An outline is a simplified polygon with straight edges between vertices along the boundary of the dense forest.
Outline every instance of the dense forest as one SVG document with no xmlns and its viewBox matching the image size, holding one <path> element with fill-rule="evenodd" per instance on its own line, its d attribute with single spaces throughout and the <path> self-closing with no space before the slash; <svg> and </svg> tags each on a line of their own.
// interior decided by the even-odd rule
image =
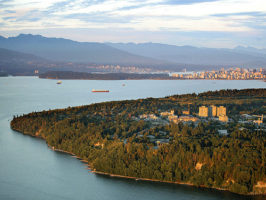
<svg viewBox="0 0 266 200">
<path fill-rule="evenodd" d="M 28 135 L 42 137 L 50 147 L 70 152 L 87 161 L 92 169 L 96 171 L 125 176 L 171 182 L 191 184 L 197 186 L 221 189 L 241 194 L 266 194 L 266 170 L 265 165 L 266 157 L 265 148 L 266 134 L 265 130 L 252 123 L 239 123 L 240 114 L 261 115 L 266 113 L 266 89 L 247 89 L 245 90 L 223 90 L 198 94 L 176 95 L 163 98 L 151 98 L 135 100 L 106 102 L 76 107 L 38 112 L 34 112 L 21 116 L 15 116 L 11 122 L 12 129 Z M 178 115 L 188 108 L 189 102 L 191 114 L 195 115 L 198 111 L 198 107 L 202 105 L 222 105 L 226 107 L 228 116 L 232 119 L 229 123 L 223 123 L 213 120 L 202 120 L 197 123 L 172 123 L 162 118 L 161 122 L 142 119 L 138 116 L 145 114 L 153 114 L 159 117 L 161 112 L 172 110 Z M 230 133 L 227 135 L 220 135 L 218 129 L 225 129 Z"/>
<path fill-rule="evenodd" d="M 39 78 L 56 79 L 74 79 L 93 80 L 132 80 L 151 79 L 174 79 L 167 74 L 148 74 L 128 73 L 91 73 L 83 72 L 63 71 L 48 71 L 50 72 L 46 72 L 39 75 Z"/>
</svg>

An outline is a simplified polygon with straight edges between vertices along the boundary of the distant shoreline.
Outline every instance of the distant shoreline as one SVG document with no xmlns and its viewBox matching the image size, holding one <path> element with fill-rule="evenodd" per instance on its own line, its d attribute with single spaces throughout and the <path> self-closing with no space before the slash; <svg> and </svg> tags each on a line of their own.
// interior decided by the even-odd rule
<svg viewBox="0 0 266 200">
<path fill-rule="evenodd" d="M 263 82 L 263 79 L 224 79 L 218 78 L 214 79 L 200 78 L 185 78 L 175 77 L 171 76 L 167 73 L 154 74 L 150 73 L 98 73 L 77 72 L 68 71 L 49 71 L 51 72 L 46 72 L 42 74 L 38 74 L 40 79 L 69 80 L 262 80 Z"/>
</svg>

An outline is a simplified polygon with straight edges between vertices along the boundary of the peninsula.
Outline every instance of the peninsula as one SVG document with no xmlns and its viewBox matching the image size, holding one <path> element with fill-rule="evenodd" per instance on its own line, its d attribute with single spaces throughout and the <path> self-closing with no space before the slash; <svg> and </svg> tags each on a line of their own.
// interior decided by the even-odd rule
<svg viewBox="0 0 266 200">
<path fill-rule="evenodd" d="M 172 77 L 171 77 L 167 74 L 151 74 L 145 73 L 147 74 L 131 73 L 91 73 L 83 72 L 63 71 L 50 71 L 39 75 L 39 78 L 54 79 L 68 79 L 95 80 L 134 80 L 151 79 L 158 80 L 163 79 L 161 80 L 170 79 L 177 79 Z"/>
<path fill-rule="evenodd" d="M 246 89 L 244 90 L 225 90 L 196 94 L 176 95 L 163 98 L 152 98 L 133 100 L 98 103 L 85 106 L 74 107 L 38 112 L 34 112 L 20 116 L 14 116 L 11 122 L 11 128 L 24 134 L 43 138 L 52 149 L 68 152 L 87 162 L 94 172 L 116 176 L 191 185 L 225 190 L 244 195 L 266 195 L 265 155 L 265 146 L 266 134 L 262 116 L 266 114 L 266 89 Z"/>
</svg>

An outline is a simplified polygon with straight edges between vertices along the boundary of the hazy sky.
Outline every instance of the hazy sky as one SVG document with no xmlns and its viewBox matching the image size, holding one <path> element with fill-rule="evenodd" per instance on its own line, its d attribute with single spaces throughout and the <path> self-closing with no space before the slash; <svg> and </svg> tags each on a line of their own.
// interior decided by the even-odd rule
<svg viewBox="0 0 266 200">
<path fill-rule="evenodd" d="M 211 47 L 234 47 L 238 45 L 251 46 L 262 48 L 266 48 L 266 0 L 154 0 L 92 0 L 88 1 L 82 0 L 0 0 L 0 35 L 7 37 L 25 33 L 39 34 L 51 37 L 63 37 L 79 41 L 116 42 L 156 42 L 180 45 L 187 45 Z"/>
</svg>

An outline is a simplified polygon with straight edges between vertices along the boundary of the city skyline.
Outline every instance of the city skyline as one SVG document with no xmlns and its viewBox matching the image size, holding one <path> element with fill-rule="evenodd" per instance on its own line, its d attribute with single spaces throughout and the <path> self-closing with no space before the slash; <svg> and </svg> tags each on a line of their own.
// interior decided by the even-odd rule
<svg viewBox="0 0 266 200">
<path fill-rule="evenodd" d="M 78 41 L 97 42 L 133 42 L 137 43 L 148 42 L 154 42 L 177 45 L 189 45 L 201 47 L 228 48 L 233 48 L 239 45 L 260 48 L 265 48 L 266 44 L 266 26 L 265 22 L 266 14 L 266 4 L 261 0 L 194 0 L 163 1 L 159 0 L 149 1 L 150 0 L 142 1 L 135 0 L 129 1 L 106 1 L 102 0 L 86 1 L 68 1 L 57 0 L 39 1 L 27 0 L 23 1 L 17 0 L 0 0 L 1 13 L 0 22 L 1 27 L 0 34 L 5 37 L 15 36 L 21 33 L 25 33 L 40 34 L 49 37 L 62 37 Z"/>
</svg>

